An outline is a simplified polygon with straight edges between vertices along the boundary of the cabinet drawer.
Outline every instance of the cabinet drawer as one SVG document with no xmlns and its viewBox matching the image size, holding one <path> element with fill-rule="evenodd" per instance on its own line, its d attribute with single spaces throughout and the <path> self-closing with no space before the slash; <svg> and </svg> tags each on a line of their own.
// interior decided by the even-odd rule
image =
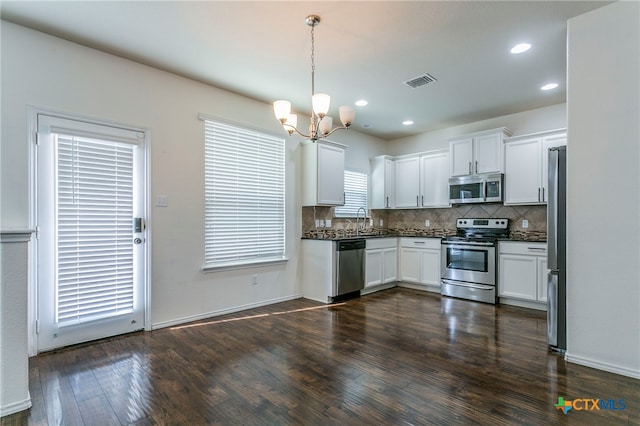
<svg viewBox="0 0 640 426">
<path fill-rule="evenodd" d="M 366 240 L 366 249 L 374 249 L 393 248 L 397 247 L 397 238 L 371 238 Z"/>
<path fill-rule="evenodd" d="M 546 243 L 532 242 L 499 242 L 499 254 L 515 254 L 535 256 L 546 256 L 547 252 L 547 247 Z"/>
<path fill-rule="evenodd" d="M 400 239 L 400 246 L 404 247 L 423 248 L 436 249 L 440 250 L 441 246 L 441 238 L 427 238 L 409 237 L 405 237 Z"/>
</svg>

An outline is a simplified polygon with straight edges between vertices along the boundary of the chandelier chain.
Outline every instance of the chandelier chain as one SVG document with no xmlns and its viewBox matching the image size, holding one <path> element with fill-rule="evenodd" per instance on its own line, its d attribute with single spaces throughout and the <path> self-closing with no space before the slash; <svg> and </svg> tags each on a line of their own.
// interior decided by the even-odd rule
<svg viewBox="0 0 640 426">
<path fill-rule="evenodd" d="M 311 72 L 312 76 L 311 81 L 312 97 L 315 93 L 315 50 L 314 45 L 315 47 L 314 34 L 315 24 L 312 24 L 311 27 Z"/>
</svg>

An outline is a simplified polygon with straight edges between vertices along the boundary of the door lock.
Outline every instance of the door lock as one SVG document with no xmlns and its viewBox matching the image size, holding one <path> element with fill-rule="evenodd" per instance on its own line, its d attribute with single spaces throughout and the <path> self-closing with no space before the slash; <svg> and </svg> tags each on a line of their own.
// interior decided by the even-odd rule
<svg viewBox="0 0 640 426">
<path fill-rule="evenodd" d="M 140 238 L 135 238 L 133 242 L 137 245 L 142 243 L 142 239 Z"/>
</svg>

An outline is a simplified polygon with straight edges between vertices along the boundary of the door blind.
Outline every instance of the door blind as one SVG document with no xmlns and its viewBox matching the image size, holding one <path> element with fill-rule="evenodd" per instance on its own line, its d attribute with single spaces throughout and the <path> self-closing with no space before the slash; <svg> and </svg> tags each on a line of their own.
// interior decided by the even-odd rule
<svg viewBox="0 0 640 426">
<path fill-rule="evenodd" d="M 357 217 L 358 209 L 363 208 L 366 210 L 363 216 L 366 216 L 366 211 L 368 203 L 368 178 L 367 174 L 345 170 L 344 175 L 345 204 L 342 206 L 336 206 L 334 216 L 344 218 L 350 218 Z"/>
<path fill-rule="evenodd" d="M 273 260 L 282 260 L 285 256 L 285 195 L 284 172 L 284 139 L 266 134 L 205 119 L 205 268 L 255 263 Z"/>
<path fill-rule="evenodd" d="M 134 307 L 132 226 L 133 204 L 133 158 L 135 146 L 131 144 L 69 136 L 57 135 L 56 154 L 57 171 L 56 194 L 57 235 L 57 256 L 56 321 L 60 327 L 132 312 Z"/>
</svg>

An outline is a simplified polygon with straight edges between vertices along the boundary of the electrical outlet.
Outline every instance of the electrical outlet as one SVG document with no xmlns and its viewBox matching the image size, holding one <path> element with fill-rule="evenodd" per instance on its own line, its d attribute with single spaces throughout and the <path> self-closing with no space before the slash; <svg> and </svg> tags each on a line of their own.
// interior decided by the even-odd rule
<svg viewBox="0 0 640 426">
<path fill-rule="evenodd" d="M 380 227 L 384 226 L 384 222 L 383 219 L 380 219 L 379 221 L 379 225 Z"/>
<path fill-rule="evenodd" d="M 370 219 L 369 224 L 370 227 L 372 227 L 374 222 L 373 219 Z"/>
<path fill-rule="evenodd" d="M 425 221 L 425 227 L 429 227 L 430 225 L 430 221 L 431 220 L 427 219 Z"/>
<path fill-rule="evenodd" d="M 331 227 L 332 225 L 332 220 L 330 219 L 326 219 L 325 222 L 325 226 L 327 227 Z"/>
<path fill-rule="evenodd" d="M 322 220 L 320 220 L 320 224 L 319 226 L 321 227 L 325 227 L 325 220 L 320 219 Z"/>
<path fill-rule="evenodd" d="M 527 219 L 523 219 L 522 222 L 522 228 L 528 228 L 529 224 Z"/>
<path fill-rule="evenodd" d="M 256 285 L 258 284 L 258 280 L 257 275 L 252 275 L 252 282 L 251 280 L 252 285 Z"/>
<path fill-rule="evenodd" d="M 316 228 L 320 226 L 320 220 L 316 219 L 315 222 L 315 226 Z"/>
</svg>

